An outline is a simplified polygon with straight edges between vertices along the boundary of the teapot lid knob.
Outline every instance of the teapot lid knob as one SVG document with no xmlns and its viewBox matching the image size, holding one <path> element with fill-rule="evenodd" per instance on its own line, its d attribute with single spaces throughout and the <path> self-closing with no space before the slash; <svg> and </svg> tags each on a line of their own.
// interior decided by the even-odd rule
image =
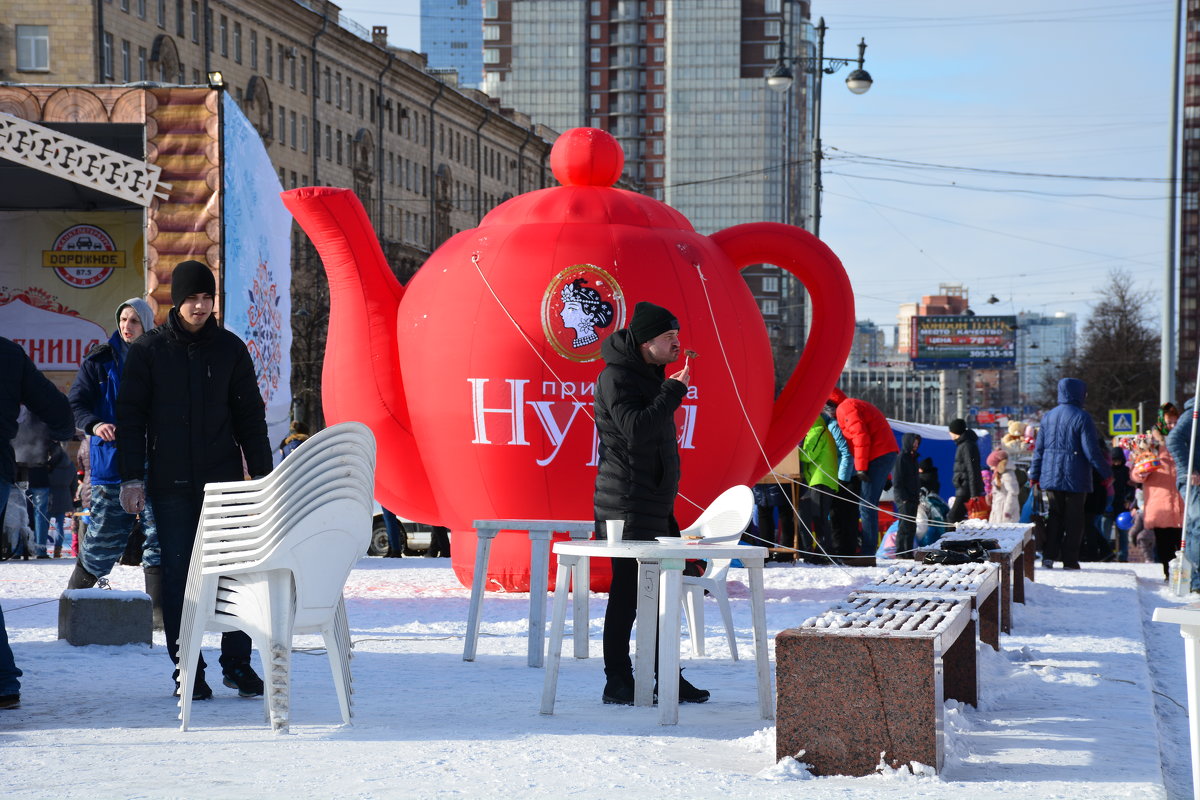
<svg viewBox="0 0 1200 800">
<path fill-rule="evenodd" d="M 586 185 L 611 187 L 621 176 L 624 162 L 623 150 L 615 138 L 606 131 L 593 128 L 573 128 L 561 134 L 553 145 L 550 156 L 550 164 L 555 177 L 563 186 Z"/>
</svg>

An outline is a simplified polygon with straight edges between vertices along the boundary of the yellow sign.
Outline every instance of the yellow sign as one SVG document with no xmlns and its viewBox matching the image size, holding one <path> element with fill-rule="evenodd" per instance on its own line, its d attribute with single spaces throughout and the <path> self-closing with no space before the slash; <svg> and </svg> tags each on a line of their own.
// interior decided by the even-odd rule
<svg viewBox="0 0 1200 800">
<path fill-rule="evenodd" d="M 1108 425 L 1111 436 L 1123 435 L 1136 433 L 1136 425 L 1137 413 L 1135 409 L 1110 409 L 1108 413 Z"/>
</svg>

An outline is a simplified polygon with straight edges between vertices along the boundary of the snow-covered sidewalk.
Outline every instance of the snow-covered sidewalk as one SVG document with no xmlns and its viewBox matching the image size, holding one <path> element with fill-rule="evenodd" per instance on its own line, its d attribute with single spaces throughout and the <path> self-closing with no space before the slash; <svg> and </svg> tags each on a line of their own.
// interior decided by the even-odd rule
<svg viewBox="0 0 1200 800">
<path fill-rule="evenodd" d="M 774 762 L 774 727 L 757 717 L 746 573 L 734 569 L 731 598 L 744 661 L 730 661 L 715 603 L 707 614 L 709 658 L 692 660 L 685 640 L 684 663 L 690 681 L 713 692 L 711 703 L 681 707 L 678 727 L 659 727 L 654 709 L 603 706 L 599 637 L 606 597 L 591 598 L 591 659 L 563 661 L 555 716 L 538 714 L 543 671 L 525 666 L 528 596 L 487 595 L 477 661 L 461 660 L 469 591 L 457 583 L 445 559 L 362 559 L 345 591 L 355 651 L 355 721 L 342 728 L 324 652 L 294 657 L 291 735 L 274 736 L 263 721 L 261 701 L 242 699 L 219 684 L 215 633 L 205 639 L 215 700 L 193 704 L 193 731 L 180 732 L 161 632 L 154 647 L 73 647 L 57 640 L 57 599 L 72 566 L 67 560 L 0 563 L 0 597 L 18 664 L 24 671 L 21 709 L 0 712 L 0 769 L 7 798 L 320 797 L 361 798 L 704 798 L 711 797 L 898 798 L 1182 798 L 1191 796 L 1183 654 L 1177 627 L 1149 622 L 1154 606 L 1173 604 L 1156 564 L 1088 564 L 1080 573 L 1040 569 L 1000 653 L 980 649 L 980 708 L 948 703 L 946 768 L 936 777 L 895 773 L 861 778 L 811 778 L 795 761 Z M 773 565 L 766 573 L 768 627 L 772 635 L 824 609 L 879 570 Z M 140 589 L 141 571 L 118 566 L 113 588 Z M 319 636 L 297 644 L 319 648 Z"/>
</svg>

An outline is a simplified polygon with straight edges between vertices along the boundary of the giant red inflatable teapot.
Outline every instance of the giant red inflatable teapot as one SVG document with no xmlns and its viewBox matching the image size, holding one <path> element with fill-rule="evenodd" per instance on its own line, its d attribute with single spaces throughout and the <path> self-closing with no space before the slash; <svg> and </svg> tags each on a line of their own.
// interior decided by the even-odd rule
<svg viewBox="0 0 1200 800">
<path fill-rule="evenodd" d="M 284 202 L 314 242 L 328 271 L 331 309 L 323 379 L 324 414 L 329 423 L 358 419 L 370 426 L 378 439 L 377 499 L 403 517 L 447 525 L 455 532 L 454 568 L 468 584 L 474 561 L 472 523 L 475 519 L 591 519 L 598 444 L 591 409 L 602 338 L 625 325 L 635 303 L 645 299 L 670 309 L 680 320 L 683 346 L 697 352 L 689 392 L 677 414 L 683 475 L 676 517 L 686 526 L 722 489 L 756 481 L 801 441 L 843 368 L 853 334 L 853 298 L 848 278 L 833 252 L 800 228 L 774 223 L 743 224 L 708 236 L 697 234 L 683 215 L 659 201 L 611 186 L 621 174 L 624 156 L 616 140 L 603 131 L 581 128 L 565 132 L 552 148 L 551 167 L 561 186 L 512 197 L 437 249 L 405 288 L 395 281 L 360 202 L 350 190 L 315 187 L 285 191 Z M 771 350 L 761 312 L 738 271 L 758 262 L 778 265 L 800 279 L 812 298 L 812 329 L 797 368 L 777 399 Z M 527 590 L 528 546 L 523 535 L 497 539 L 490 585 Z"/>
</svg>

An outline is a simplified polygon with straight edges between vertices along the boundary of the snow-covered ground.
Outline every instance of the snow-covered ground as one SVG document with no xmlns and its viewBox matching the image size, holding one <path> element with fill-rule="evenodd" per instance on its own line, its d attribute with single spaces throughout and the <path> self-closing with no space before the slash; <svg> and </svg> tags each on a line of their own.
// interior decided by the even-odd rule
<svg viewBox="0 0 1200 800">
<path fill-rule="evenodd" d="M 478 658 L 471 664 L 461 659 L 469 592 L 454 579 L 447 559 L 367 559 L 353 571 L 346 592 L 353 640 L 356 713 L 353 726 L 342 727 L 324 652 L 299 654 L 293 660 L 292 733 L 274 736 L 263 721 L 261 700 L 241 699 L 219 684 L 215 651 L 208 657 L 215 699 L 193 705 L 193 730 L 179 732 L 169 664 L 160 632 L 153 646 L 73 647 L 57 639 L 57 598 L 72 568 L 68 560 L 0 563 L 0 597 L 18 664 L 24 671 L 21 708 L 0 713 L 0 791 L 6 798 L 333 798 L 776 798 L 1006 798 L 1184 798 L 1192 796 L 1182 644 L 1177 626 L 1150 622 L 1154 607 L 1174 604 L 1155 564 L 1088 564 L 1078 573 L 1040 569 L 1000 653 L 980 649 L 980 707 L 947 703 L 947 762 L 941 775 L 883 774 L 860 778 L 814 778 L 790 758 L 776 764 L 772 723 L 758 719 L 745 572 L 732 570 L 731 594 L 743 661 L 730 661 L 715 603 L 708 612 L 708 658 L 694 659 L 684 644 L 686 677 L 714 694 L 709 704 L 681 706 L 679 726 L 660 727 L 656 709 L 603 706 L 599 637 L 606 597 L 591 598 L 591 659 L 563 658 L 555 715 L 538 714 L 543 671 L 525 666 L 528 595 L 487 595 Z M 771 636 L 824 609 L 878 570 L 772 565 L 766 570 L 767 616 Z M 140 589 L 140 570 L 118 566 L 112 582 L 116 589 Z M 319 647 L 319 637 L 303 637 L 297 647 Z"/>
</svg>

